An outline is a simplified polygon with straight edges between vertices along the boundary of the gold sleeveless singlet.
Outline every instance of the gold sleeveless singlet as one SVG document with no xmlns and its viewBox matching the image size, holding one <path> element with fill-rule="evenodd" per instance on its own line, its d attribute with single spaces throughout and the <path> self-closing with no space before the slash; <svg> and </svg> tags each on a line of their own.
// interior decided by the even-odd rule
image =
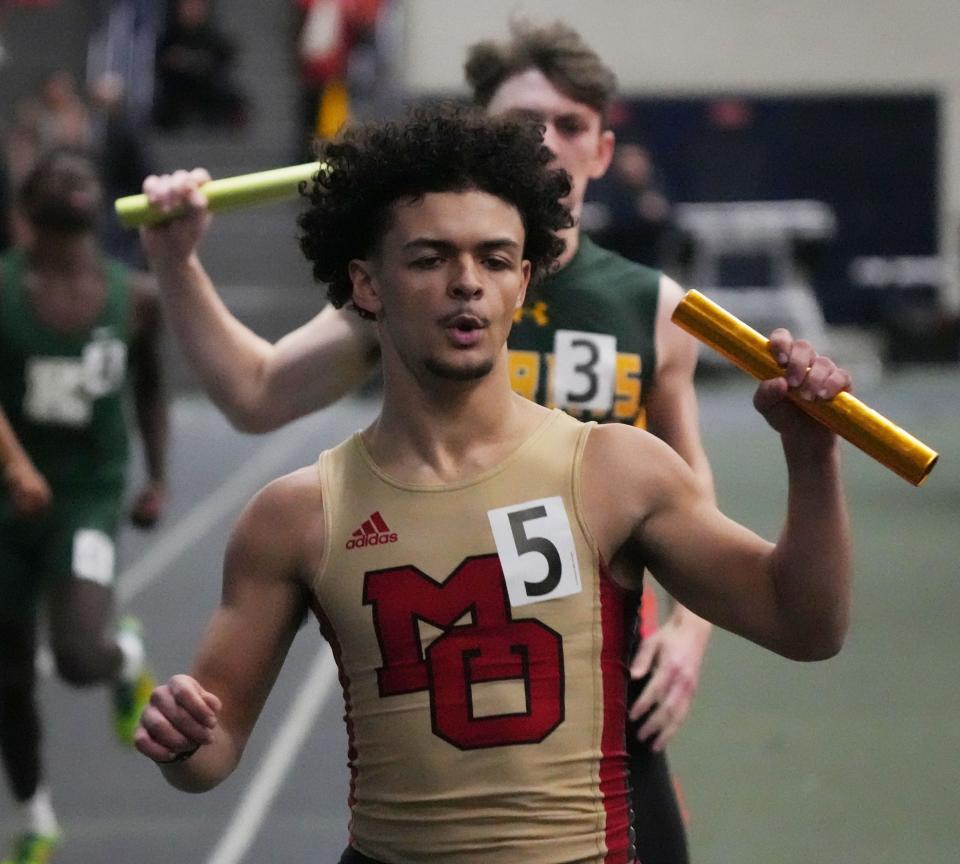
<svg viewBox="0 0 960 864">
<path fill-rule="evenodd" d="M 351 775 L 351 843 L 364 855 L 398 864 L 562 864 L 631 861 L 624 725 L 629 632 L 636 605 L 608 576 L 582 516 L 579 489 L 580 461 L 590 427 L 555 410 L 511 456 L 473 480 L 442 486 L 413 486 L 395 481 L 376 467 L 358 435 L 320 456 L 319 466 L 326 517 L 327 554 L 312 586 L 312 605 L 337 658 L 345 699 Z"/>
</svg>

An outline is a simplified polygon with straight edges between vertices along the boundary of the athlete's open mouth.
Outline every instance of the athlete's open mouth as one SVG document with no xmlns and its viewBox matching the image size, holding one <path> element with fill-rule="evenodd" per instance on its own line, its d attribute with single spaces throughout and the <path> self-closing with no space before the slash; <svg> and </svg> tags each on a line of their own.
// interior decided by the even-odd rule
<svg viewBox="0 0 960 864">
<path fill-rule="evenodd" d="M 449 316 L 444 320 L 445 326 L 462 332 L 468 332 L 486 327 L 488 322 L 482 318 L 472 315 L 462 313 Z"/>
<path fill-rule="evenodd" d="M 457 346 L 465 348 L 474 346 L 482 338 L 481 331 L 487 327 L 489 321 L 474 315 L 462 313 L 457 313 L 446 317 L 442 323 L 448 331 L 452 340 Z"/>
</svg>

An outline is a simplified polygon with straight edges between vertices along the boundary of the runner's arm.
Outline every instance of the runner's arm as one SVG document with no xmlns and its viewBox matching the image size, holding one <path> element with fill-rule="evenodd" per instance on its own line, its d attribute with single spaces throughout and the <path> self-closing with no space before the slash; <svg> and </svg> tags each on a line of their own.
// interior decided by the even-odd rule
<svg viewBox="0 0 960 864">
<path fill-rule="evenodd" d="M 133 337 L 131 341 L 131 377 L 137 424 L 143 439 L 146 466 L 151 482 L 161 486 L 166 483 L 166 468 L 169 422 L 169 412 L 161 353 L 162 315 L 156 289 L 148 278 L 137 273 L 133 282 Z"/>
<path fill-rule="evenodd" d="M 233 773 L 307 609 L 304 556 L 306 536 L 320 537 L 322 515 L 314 468 L 300 470 L 267 486 L 247 505 L 234 530 L 225 555 L 222 598 L 204 633 L 190 675 L 177 675 L 155 690 L 134 739 L 139 751 L 159 764 L 167 782 L 183 791 L 200 792 L 212 788 Z"/>
<path fill-rule="evenodd" d="M 44 477 L 36 468 L 14 432 L 4 411 L 0 407 L 0 471 L 16 511 L 25 515 L 32 515 L 45 509 L 52 501 L 52 492 Z"/>
<path fill-rule="evenodd" d="M 374 327 L 351 311 L 325 307 L 316 317 L 273 344 L 256 334 L 234 316 L 219 295 L 195 251 L 211 219 L 199 187 L 209 175 L 200 170 L 146 179 L 143 189 L 154 205 L 172 211 L 190 205 L 184 215 L 164 224 L 140 229 L 144 248 L 159 285 L 170 327 L 207 393 L 237 429 L 248 432 L 265 432 L 331 404 L 364 383 L 377 365 L 379 353 Z"/>
<path fill-rule="evenodd" d="M 671 594 L 706 619 L 783 655 L 798 660 L 823 659 L 839 651 L 848 625 L 850 594 L 850 544 L 848 520 L 840 480 L 837 437 L 792 406 L 785 398 L 788 384 L 804 398 L 828 399 L 849 386 L 849 376 L 801 340 L 793 340 L 786 331 L 776 331 L 770 338 L 776 352 L 784 356 L 784 377 L 760 383 L 754 402 L 781 437 L 789 478 L 787 517 L 779 539 L 773 545 L 722 515 L 690 470 L 669 448 L 637 430 L 608 426 L 593 430 L 584 469 L 588 513 L 593 508 L 602 518 L 592 527 L 615 548 L 600 548 L 609 557 L 629 551 L 632 558 L 643 559 Z M 614 471 L 623 494 L 612 499 L 604 481 Z M 621 455 L 635 445 L 639 458 L 625 461 Z M 633 435 L 635 444 L 618 438 Z"/>
</svg>

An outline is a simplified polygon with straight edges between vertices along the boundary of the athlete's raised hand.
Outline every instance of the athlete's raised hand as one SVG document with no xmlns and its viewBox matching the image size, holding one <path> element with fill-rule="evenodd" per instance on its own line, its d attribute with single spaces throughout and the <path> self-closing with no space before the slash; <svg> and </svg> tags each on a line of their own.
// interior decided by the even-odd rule
<svg viewBox="0 0 960 864">
<path fill-rule="evenodd" d="M 775 430 L 786 436 L 798 433 L 808 438 L 814 436 L 829 438 L 833 433 L 791 405 L 786 397 L 788 392 L 793 392 L 806 401 L 828 401 L 842 391 L 851 389 L 851 376 L 830 358 L 818 354 L 809 342 L 794 338 L 788 330 L 780 328 L 771 333 L 769 340 L 773 356 L 783 368 L 782 377 L 760 382 L 754 397 L 754 405 Z"/>
<path fill-rule="evenodd" d="M 144 180 L 142 189 L 152 207 L 170 216 L 169 220 L 155 225 L 143 226 L 140 230 L 143 247 L 152 267 L 176 265 L 188 259 L 195 251 L 204 234 L 211 217 L 207 208 L 207 200 L 201 189 L 202 185 L 211 179 L 206 169 L 196 168 L 191 171 L 179 170 L 171 174 L 151 175 Z"/>
</svg>

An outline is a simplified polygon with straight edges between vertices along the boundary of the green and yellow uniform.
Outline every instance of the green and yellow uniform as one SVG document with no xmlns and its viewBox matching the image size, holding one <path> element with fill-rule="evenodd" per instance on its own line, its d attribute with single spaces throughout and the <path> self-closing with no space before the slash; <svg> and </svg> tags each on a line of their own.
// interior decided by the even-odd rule
<svg viewBox="0 0 960 864">
<path fill-rule="evenodd" d="M 587 237 L 582 235 L 576 255 L 562 270 L 546 278 L 517 313 L 508 341 L 511 381 L 514 391 L 548 407 L 557 407 L 582 419 L 644 425 L 646 395 L 654 374 L 656 361 L 654 335 L 661 273 L 629 261 L 596 245 Z"/>
</svg>

